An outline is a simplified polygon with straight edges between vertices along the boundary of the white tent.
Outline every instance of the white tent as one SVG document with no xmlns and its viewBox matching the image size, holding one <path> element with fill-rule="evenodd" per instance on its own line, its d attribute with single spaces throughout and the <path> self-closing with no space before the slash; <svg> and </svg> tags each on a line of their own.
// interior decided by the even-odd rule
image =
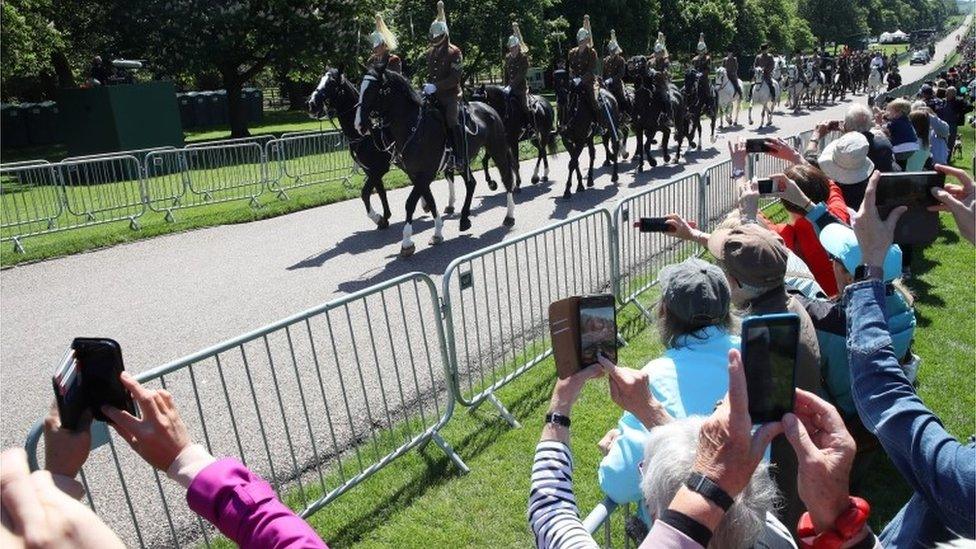
<svg viewBox="0 0 976 549">
<path fill-rule="evenodd" d="M 881 33 L 881 34 L 879 38 L 879 42 L 884 44 L 891 43 L 892 39 L 892 33 L 886 32 Z"/>
<path fill-rule="evenodd" d="M 892 39 L 896 41 L 901 42 L 907 41 L 910 39 L 910 35 L 900 30 L 896 30 L 895 32 L 891 33 Z"/>
</svg>

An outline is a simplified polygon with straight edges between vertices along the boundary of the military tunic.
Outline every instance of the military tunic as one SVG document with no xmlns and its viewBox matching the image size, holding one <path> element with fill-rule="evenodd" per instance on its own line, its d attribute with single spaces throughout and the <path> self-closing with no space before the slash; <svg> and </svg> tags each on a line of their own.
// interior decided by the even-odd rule
<svg viewBox="0 0 976 549">
<path fill-rule="evenodd" d="M 596 76 L 596 72 L 598 57 L 595 50 L 591 47 L 584 48 L 576 47 L 569 52 L 569 64 L 570 74 L 572 78 L 580 78 L 582 85 L 591 91 L 586 94 L 587 100 L 594 113 L 599 112 L 597 104 L 597 95 L 599 87 L 599 82 Z"/>
<path fill-rule="evenodd" d="M 626 71 L 626 62 L 623 56 L 618 53 L 613 53 L 604 58 L 603 63 L 603 71 L 602 78 L 611 81 L 607 86 L 609 90 L 615 97 L 622 110 L 629 110 L 629 103 L 625 93 L 623 84 Z"/>
<path fill-rule="evenodd" d="M 711 56 L 705 53 L 703 53 L 695 56 L 692 60 L 692 64 L 695 69 L 701 73 L 707 76 L 710 74 L 711 62 Z"/>
<path fill-rule="evenodd" d="M 458 103 L 461 91 L 460 86 L 462 75 L 461 69 L 463 57 L 460 49 L 454 45 L 447 42 L 429 49 L 427 56 L 427 80 L 436 86 L 435 96 L 443 109 L 446 124 L 451 128 L 458 127 Z"/>
<path fill-rule="evenodd" d="M 506 86 L 510 87 L 510 92 L 522 109 L 526 111 L 528 106 L 527 99 L 528 90 L 527 77 L 527 73 L 529 66 L 529 61 L 527 56 L 520 51 L 513 53 L 508 53 L 505 58 L 504 69 L 504 79 Z"/>
</svg>

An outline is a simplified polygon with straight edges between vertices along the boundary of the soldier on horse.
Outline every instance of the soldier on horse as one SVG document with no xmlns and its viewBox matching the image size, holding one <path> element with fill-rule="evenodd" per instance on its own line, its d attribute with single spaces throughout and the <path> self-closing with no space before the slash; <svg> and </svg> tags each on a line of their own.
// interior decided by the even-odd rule
<svg viewBox="0 0 976 549">
<path fill-rule="evenodd" d="M 451 146 L 454 166 L 461 166 L 465 163 L 464 140 L 464 129 L 459 123 L 458 117 L 462 75 L 461 69 L 463 58 L 461 50 L 450 42 L 443 1 L 439 1 L 437 5 L 438 14 L 430 28 L 430 47 L 427 53 L 427 82 L 423 87 L 423 95 L 435 97 L 451 139 Z"/>
<path fill-rule="evenodd" d="M 385 24 L 381 14 L 377 13 L 375 16 L 375 30 L 370 36 L 372 48 L 372 53 L 368 61 L 369 66 L 384 65 L 387 70 L 399 73 L 402 73 L 402 63 L 400 57 L 391 52 L 397 48 L 397 41 L 395 37 Z"/>
<path fill-rule="evenodd" d="M 523 39 L 517 22 L 512 22 L 513 34 L 509 36 L 507 43 L 509 50 L 504 62 L 504 72 L 505 92 L 514 102 L 521 111 L 524 119 L 529 119 L 528 92 L 527 74 L 529 66 L 528 48 Z"/>
<path fill-rule="evenodd" d="M 740 99 L 743 96 L 739 76 L 739 69 L 738 60 L 735 54 L 732 50 L 729 50 L 726 57 L 723 60 L 723 65 L 735 91 L 739 95 Z"/>
<path fill-rule="evenodd" d="M 769 52 L 769 47 L 768 43 L 763 43 L 760 48 L 760 53 L 755 57 L 754 68 L 758 68 L 762 70 L 763 74 L 763 79 L 762 84 L 766 84 L 769 88 L 771 97 L 775 97 L 776 91 L 773 85 L 772 74 L 775 67 L 775 59 Z M 752 100 L 753 92 L 757 85 L 754 83 L 750 90 L 750 94 L 749 99 Z"/>
<path fill-rule="evenodd" d="M 574 85 L 582 86 L 585 91 L 583 96 L 595 119 L 603 126 L 609 128 L 611 124 L 606 113 L 600 108 L 598 99 L 600 87 L 600 83 L 596 75 L 598 60 L 597 54 L 594 48 L 589 16 L 585 14 L 583 25 L 576 34 L 578 46 L 569 51 L 568 59 L 570 74 Z"/>
<path fill-rule="evenodd" d="M 607 46 L 608 54 L 603 61 L 603 71 L 602 75 L 603 83 L 614 96 L 618 103 L 622 112 L 630 112 L 630 102 L 626 95 L 624 87 L 624 79 L 626 71 L 626 61 L 622 54 L 622 50 L 617 41 L 616 37 L 615 30 L 611 30 L 611 37 Z"/>
</svg>

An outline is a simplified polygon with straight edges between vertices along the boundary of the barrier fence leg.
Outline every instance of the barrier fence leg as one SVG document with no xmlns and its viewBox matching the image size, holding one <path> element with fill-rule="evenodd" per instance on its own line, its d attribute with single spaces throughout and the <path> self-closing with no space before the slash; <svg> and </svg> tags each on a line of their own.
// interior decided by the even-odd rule
<svg viewBox="0 0 976 549">
<path fill-rule="evenodd" d="M 637 299 L 632 299 L 630 302 L 634 304 L 645 318 L 648 323 L 653 324 L 655 321 L 654 317 L 651 312 L 646 309 Z"/>
<path fill-rule="evenodd" d="M 16 253 L 24 254 L 25 252 L 24 248 L 18 237 L 13 237 L 12 240 L 15 254 Z"/>
<path fill-rule="evenodd" d="M 495 406 L 500 416 L 504 419 L 514 428 L 520 428 L 521 424 L 516 419 L 493 393 L 488 393 L 486 397 L 482 401 L 486 400 Z M 477 409 L 477 405 L 469 407 L 469 413 L 473 413 Z"/>
<path fill-rule="evenodd" d="M 431 434 L 431 440 L 444 451 L 451 460 L 458 468 L 462 474 L 466 474 L 470 472 L 469 468 L 463 461 L 453 448 L 437 432 Z"/>
</svg>

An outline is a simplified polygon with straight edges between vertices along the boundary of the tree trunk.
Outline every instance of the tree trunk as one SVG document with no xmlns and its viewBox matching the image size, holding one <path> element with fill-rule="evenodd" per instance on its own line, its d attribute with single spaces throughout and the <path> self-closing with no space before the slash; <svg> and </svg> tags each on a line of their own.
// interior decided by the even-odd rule
<svg viewBox="0 0 976 549">
<path fill-rule="evenodd" d="M 54 50 L 51 54 L 51 61 L 58 79 L 58 86 L 61 88 L 72 88 L 76 86 L 74 75 L 69 63 L 63 51 L 59 50 Z"/>
<path fill-rule="evenodd" d="M 227 94 L 228 117 L 231 130 L 231 138 L 248 137 L 250 134 L 247 127 L 247 117 L 244 103 L 241 96 L 243 85 L 241 79 L 234 77 L 229 78 L 224 75 L 224 88 Z"/>
</svg>

